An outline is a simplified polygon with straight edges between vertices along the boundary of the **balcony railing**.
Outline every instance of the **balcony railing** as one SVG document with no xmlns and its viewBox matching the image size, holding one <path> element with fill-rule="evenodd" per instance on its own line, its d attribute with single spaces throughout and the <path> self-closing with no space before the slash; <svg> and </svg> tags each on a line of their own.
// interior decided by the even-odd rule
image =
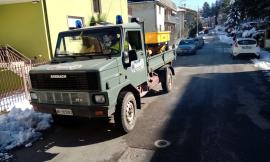
<svg viewBox="0 0 270 162">
<path fill-rule="evenodd" d="M 178 17 L 174 16 L 166 15 L 165 18 L 165 22 L 176 24 L 177 23 L 181 23 L 178 21 L 180 21 Z"/>
</svg>

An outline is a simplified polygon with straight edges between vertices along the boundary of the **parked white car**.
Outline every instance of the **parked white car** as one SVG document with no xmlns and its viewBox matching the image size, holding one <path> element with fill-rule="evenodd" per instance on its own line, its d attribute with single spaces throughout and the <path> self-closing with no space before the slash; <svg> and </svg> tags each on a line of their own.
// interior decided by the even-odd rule
<svg viewBox="0 0 270 162">
<path fill-rule="evenodd" d="M 235 40 L 235 42 L 232 47 L 232 57 L 234 58 L 240 55 L 249 55 L 251 54 L 256 56 L 254 57 L 260 58 L 260 49 L 259 45 L 258 45 L 256 40 L 251 38 L 239 38 Z"/>
</svg>

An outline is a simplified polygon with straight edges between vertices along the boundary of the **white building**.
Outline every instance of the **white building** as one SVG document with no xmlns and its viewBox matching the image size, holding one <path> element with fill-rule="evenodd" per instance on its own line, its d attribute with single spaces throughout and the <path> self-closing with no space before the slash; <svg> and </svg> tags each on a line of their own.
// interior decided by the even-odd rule
<svg viewBox="0 0 270 162">
<path fill-rule="evenodd" d="M 179 8 L 178 7 L 177 12 L 178 24 L 177 22 L 176 27 L 177 37 L 181 39 L 185 37 L 184 33 L 185 31 L 185 16 L 186 10 L 184 9 Z"/>
<path fill-rule="evenodd" d="M 165 31 L 171 31 L 171 41 L 176 41 L 174 40 L 178 39 L 179 35 L 177 35 L 178 31 L 176 33 L 177 26 L 177 24 L 180 23 L 178 18 L 177 15 L 178 14 L 176 5 L 170 0 L 129 0 L 128 2 L 129 10 L 129 14 L 133 17 L 138 17 L 145 22 L 145 30 L 146 32 Z"/>
</svg>

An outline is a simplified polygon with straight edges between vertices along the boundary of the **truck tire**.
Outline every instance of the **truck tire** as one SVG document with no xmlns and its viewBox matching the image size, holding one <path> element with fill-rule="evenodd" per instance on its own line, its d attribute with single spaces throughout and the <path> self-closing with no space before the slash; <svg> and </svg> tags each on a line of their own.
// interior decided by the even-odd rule
<svg viewBox="0 0 270 162">
<path fill-rule="evenodd" d="M 128 133 L 132 131 L 134 129 L 136 121 L 136 108 L 137 110 L 136 100 L 133 94 L 133 93 L 126 91 L 122 92 L 121 92 L 118 98 L 115 115 L 114 117 L 116 126 L 122 130 L 123 132 Z"/>
<path fill-rule="evenodd" d="M 173 86 L 173 75 L 170 69 L 168 67 L 165 72 L 166 74 L 165 73 L 165 78 L 163 82 L 161 82 L 162 88 L 164 91 L 168 93 L 172 90 Z"/>
</svg>

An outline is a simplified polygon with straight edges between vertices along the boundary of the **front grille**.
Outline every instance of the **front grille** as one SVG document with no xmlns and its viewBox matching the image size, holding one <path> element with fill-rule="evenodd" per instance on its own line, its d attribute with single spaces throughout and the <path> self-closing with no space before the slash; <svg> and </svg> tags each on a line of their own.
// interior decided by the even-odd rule
<svg viewBox="0 0 270 162">
<path fill-rule="evenodd" d="M 33 89 L 37 89 L 56 90 L 99 90 L 99 77 L 97 72 L 88 72 L 86 73 L 60 73 L 40 74 L 30 74 L 31 83 Z M 55 75 L 60 76 L 60 75 L 64 75 L 67 76 L 62 78 L 60 77 L 53 77 L 52 79 L 51 75 Z"/>
<path fill-rule="evenodd" d="M 50 104 L 57 104 L 74 105 L 90 105 L 90 100 L 89 93 L 85 92 L 58 92 L 52 91 L 48 92 L 44 91 L 40 91 L 38 92 L 34 92 L 37 94 L 38 100 L 39 103 Z"/>
</svg>

